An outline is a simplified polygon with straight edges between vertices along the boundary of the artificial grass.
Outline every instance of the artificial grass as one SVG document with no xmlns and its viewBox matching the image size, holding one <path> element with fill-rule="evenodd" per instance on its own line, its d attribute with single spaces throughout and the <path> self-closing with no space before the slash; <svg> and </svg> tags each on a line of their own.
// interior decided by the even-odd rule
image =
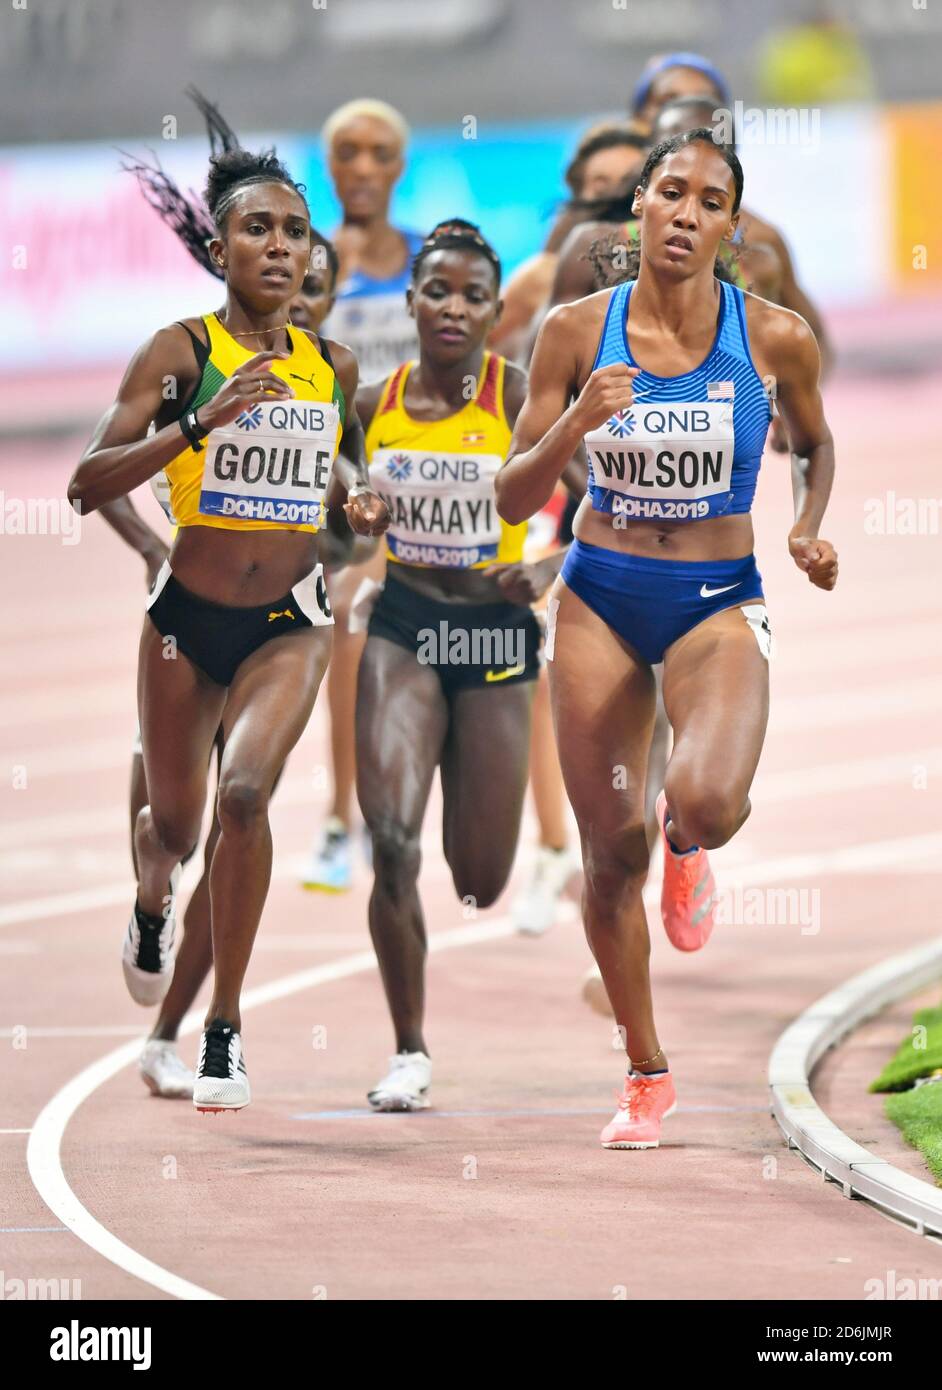
<svg viewBox="0 0 942 1390">
<path fill-rule="evenodd" d="M 918 1078 L 931 1075 L 935 1071 L 942 1068 L 942 1006 L 920 1010 L 914 1015 L 912 1032 L 904 1039 L 895 1055 L 868 1089 L 872 1092 L 905 1091 L 912 1087 Z M 931 1086 L 918 1088 L 920 1091 L 937 1089 Z M 942 1112 L 936 1117 L 942 1127 Z"/>
<path fill-rule="evenodd" d="M 907 1142 L 920 1151 L 938 1184 L 942 1185 L 942 1080 L 888 1096 L 885 1103 L 887 1116 L 898 1126 Z"/>
</svg>

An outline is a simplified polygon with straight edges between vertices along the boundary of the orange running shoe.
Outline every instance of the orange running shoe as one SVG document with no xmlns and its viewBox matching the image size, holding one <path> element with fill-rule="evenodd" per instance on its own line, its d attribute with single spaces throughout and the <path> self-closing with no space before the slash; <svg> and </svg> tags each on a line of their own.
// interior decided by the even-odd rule
<svg viewBox="0 0 942 1390">
<path fill-rule="evenodd" d="M 666 813 L 666 798 L 663 790 L 656 800 L 656 814 L 662 838 L 664 863 L 661 899 L 661 916 L 668 938 L 677 949 L 689 952 L 703 948 L 714 928 L 715 882 L 706 851 L 702 848 L 679 856 L 671 847 L 665 831 Z"/>
<path fill-rule="evenodd" d="M 626 1074 L 623 1092 L 618 1098 L 618 1108 L 612 1120 L 602 1131 L 600 1137 L 602 1146 L 609 1149 L 635 1149 L 658 1147 L 660 1138 L 661 1121 L 676 1110 L 676 1096 L 672 1075 L 669 1071 L 651 1076 L 640 1073 Z"/>
</svg>

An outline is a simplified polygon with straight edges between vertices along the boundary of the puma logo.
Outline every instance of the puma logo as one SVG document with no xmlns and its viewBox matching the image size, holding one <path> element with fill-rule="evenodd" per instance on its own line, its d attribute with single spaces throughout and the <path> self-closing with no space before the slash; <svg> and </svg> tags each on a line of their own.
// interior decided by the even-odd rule
<svg viewBox="0 0 942 1390">
<path fill-rule="evenodd" d="M 313 374 L 309 377 L 305 377 L 293 372 L 289 374 L 292 379 L 300 380 L 309 384 L 316 390 Z"/>
<path fill-rule="evenodd" d="M 295 616 L 290 608 L 282 611 L 270 611 L 268 615 L 268 621 L 271 622 L 281 617 L 286 617 L 294 621 Z"/>
</svg>

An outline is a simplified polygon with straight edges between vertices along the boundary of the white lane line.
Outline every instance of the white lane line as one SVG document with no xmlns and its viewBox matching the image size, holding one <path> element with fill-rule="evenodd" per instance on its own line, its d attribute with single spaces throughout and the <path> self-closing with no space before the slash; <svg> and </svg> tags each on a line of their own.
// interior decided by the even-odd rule
<svg viewBox="0 0 942 1390">
<path fill-rule="evenodd" d="M 50 1099 L 34 1122 L 27 1150 L 27 1165 L 31 1179 L 44 1203 L 83 1243 L 131 1275 L 175 1297 L 198 1300 L 215 1300 L 221 1297 L 166 1270 L 117 1238 L 83 1206 L 69 1185 L 62 1168 L 61 1145 L 65 1129 L 78 1108 L 90 1095 L 138 1057 L 141 1042 L 137 1039 L 110 1052 L 75 1076 Z M 241 1006 L 243 1012 L 311 988 L 376 968 L 375 953 L 368 951 L 271 981 L 245 993 Z M 492 921 L 429 935 L 429 952 L 436 952 L 503 938 L 514 933 L 512 918 L 502 917 Z M 203 1013 L 190 1012 L 181 1023 L 180 1036 L 190 1035 L 201 1029 Z"/>
<path fill-rule="evenodd" d="M 780 878 L 798 878 L 826 873 L 875 872 L 923 860 L 927 872 L 938 872 L 942 863 L 942 834 L 928 834 L 872 842 L 830 850 L 742 863 L 725 862 L 723 850 L 716 851 L 715 865 L 742 882 L 751 882 L 757 873 L 759 882 L 773 882 Z M 128 906 L 133 900 L 134 886 L 130 878 L 123 883 L 18 902 L 0 908 L 0 927 L 23 922 L 55 918 L 122 903 Z M 273 879 L 289 880 L 297 877 L 299 856 L 291 856 L 273 869 Z M 201 861 L 195 856 L 185 871 L 198 878 L 201 871 Z M 322 899 L 312 892 L 308 900 L 317 904 Z M 188 885 L 186 876 L 183 882 L 184 891 Z"/>
<path fill-rule="evenodd" d="M 31 1132 L 30 1128 L 4 1128 L 0 1130 L 0 1134 L 28 1134 Z"/>
</svg>

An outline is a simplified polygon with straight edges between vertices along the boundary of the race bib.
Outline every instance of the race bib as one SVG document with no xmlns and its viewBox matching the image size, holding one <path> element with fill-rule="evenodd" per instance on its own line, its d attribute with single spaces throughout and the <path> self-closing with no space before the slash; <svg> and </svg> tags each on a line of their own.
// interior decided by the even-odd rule
<svg viewBox="0 0 942 1390">
<path fill-rule="evenodd" d="M 324 501 L 337 445 L 340 421 L 337 403 L 298 401 L 287 402 L 266 401 L 247 407 L 232 423 L 213 430 L 205 440 L 205 459 L 199 508 L 201 514 L 247 520 L 319 527 L 323 521 Z"/>
<path fill-rule="evenodd" d="M 339 298 L 322 331 L 329 337 L 349 346 L 357 359 L 361 381 L 365 382 L 387 377 L 402 363 L 418 356 L 418 341 L 415 322 L 408 313 L 404 291 L 399 290 L 392 294 L 365 294 Z"/>
<path fill-rule="evenodd" d="M 420 565 L 461 568 L 496 559 L 502 528 L 495 504 L 494 479 L 503 461 L 499 455 L 435 453 L 417 450 L 382 448 L 375 450 L 370 465 L 370 484 L 386 503 L 392 520 L 386 536 L 391 554 L 402 562 Z"/>
<path fill-rule="evenodd" d="M 584 439 L 595 485 L 611 495 L 611 513 L 639 519 L 691 520 L 721 513 L 729 503 L 734 451 L 733 401 L 635 403 L 630 408 L 616 413 L 601 428 Z"/>
</svg>

